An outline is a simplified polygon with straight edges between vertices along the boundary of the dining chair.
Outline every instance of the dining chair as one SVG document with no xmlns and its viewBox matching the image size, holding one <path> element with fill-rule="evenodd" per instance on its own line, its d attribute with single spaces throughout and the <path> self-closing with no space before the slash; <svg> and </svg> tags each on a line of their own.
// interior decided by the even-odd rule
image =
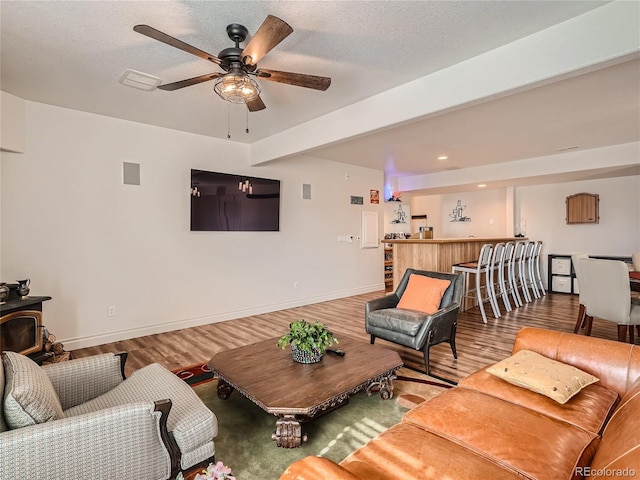
<svg viewBox="0 0 640 480">
<path fill-rule="evenodd" d="M 580 292 L 585 294 L 586 308 L 586 314 L 590 323 L 594 317 L 618 324 L 618 340 L 624 342 L 629 331 L 629 343 L 634 343 L 634 326 L 640 325 L 640 306 L 631 302 L 630 291 L 629 273 L 627 265 L 621 261 L 586 258 L 579 261 L 581 273 L 585 283 L 580 288 Z"/>
<path fill-rule="evenodd" d="M 487 319 L 483 303 L 488 300 L 491 307 L 495 318 L 499 318 L 499 313 L 489 292 L 491 279 L 490 276 L 490 265 L 493 249 L 493 244 L 484 244 L 481 248 L 478 259 L 475 261 L 456 264 L 452 266 L 452 273 L 463 273 L 463 299 L 473 299 L 474 305 L 477 303 L 480 309 L 483 323 L 487 324 Z M 475 274 L 475 288 L 470 289 L 469 274 Z M 484 273 L 486 283 L 482 286 L 482 277 Z"/>
<path fill-rule="evenodd" d="M 579 330 L 585 326 L 586 293 L 584 292 L 586 281 L 583 276 L 581 268 L 580 260 L 583 259 L 589 258 L 588 254 L 584 253 L 579 253 L 571 255 L 572 264 L 576 277 L 578 285 L 579 307 L 578 315 L 574 329 L 574 333 L 578 333 Z"/>
</svg>

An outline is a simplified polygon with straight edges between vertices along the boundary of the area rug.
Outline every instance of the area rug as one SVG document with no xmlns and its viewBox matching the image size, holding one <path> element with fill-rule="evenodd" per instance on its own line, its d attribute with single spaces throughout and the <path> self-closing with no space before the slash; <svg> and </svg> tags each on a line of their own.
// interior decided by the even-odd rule
<svg viewBox="0 0 640 480">
<path fill-rule="evenodd" d="M 196 364 L 186 367 L 172 370 L 177 376 L 193 387 L 205 383 L 215 380 L 213 374 L 208 364 L 204 364 Z"/>
<path fill-rule="evenodd" d="M 194 391 L 217 416 L 219 432 L 215 440 L 216 458 L 232 468 L 233 473 L 238 480 L 277 480 L 288 465 L 298 459 L 311 455 L 319 455 L 339 462 L 352 452 L 391 426 L 399 422 L 408 408 L 441 393 L 452 386 L 422 374 L 403 368 L 398 371 L 398 377 L 414 380 L 394 380 L 394 397 L 390 400 L 382 400 L 377 393 L 368 398 L 363 392 L 351 397 L 348 404 L 305 425 L 308 441 L 299 449 L 286 449 L 277 447 L 271 436 L 275 429 L 276 417 L 267 413 L 235 391 L 228 400 L 220 400 L 216 395 L 217 380 L 210 380 L 195 386 Z M 407 396 L 414 402 L 400 401 Z"/>
</svg>

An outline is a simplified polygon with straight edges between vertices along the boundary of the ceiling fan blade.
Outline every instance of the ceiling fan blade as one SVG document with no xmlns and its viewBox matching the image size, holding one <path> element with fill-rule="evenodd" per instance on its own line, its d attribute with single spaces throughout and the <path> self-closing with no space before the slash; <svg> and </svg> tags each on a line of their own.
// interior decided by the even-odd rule
<svg viewBox="0 0 640 480">
<path fill-rule="evenodd" d="M 133 30 L 149 37 L 199 57 L 217 64 L 221 64 L 221 60 L 216 56 L 203 51 L 184 42 L 166 34 L 154 28 L 147 25 L 135 25 Z"/>
<path fill-rule="evenodd" d="M 266 107 L 259 95 L 256 99 L 246 104 L 249 111 L 252 112 L 259 111 L 265 109 Z"/>
<path fill-rule="evenodd" d="M 223 72 L 221 73 L 215 73 L 203 75 L 196 77 L 167 84 L 161 85 L 156 88 L 167 91 L 172 91 L 193 85 L 204 82 L 212 80 L 221 76 L 227 74 Z"/>
<path fill-rule="evenodd" d="M 255 73 L 260 79 L 271 81 L 292 85 L 324 91 L 328 89 L 331 83 L 331 78 L 319 76 L 271 70 L 264 69 L 260 69 Z"/>
<path fill-rule="evenodd" d="M 268 15 L 244 49 L 241 57 L 247 65 L 255 65 L 272 49 L 294 31 L 287 23 L 275 16 Z"/>
</svg>

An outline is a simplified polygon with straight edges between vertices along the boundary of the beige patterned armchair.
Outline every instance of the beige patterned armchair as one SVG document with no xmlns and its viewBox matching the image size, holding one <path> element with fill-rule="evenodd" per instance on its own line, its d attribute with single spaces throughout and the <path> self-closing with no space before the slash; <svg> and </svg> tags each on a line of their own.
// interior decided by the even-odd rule
<svg viewBox="0 0 640 480">
<path fill-rule="evenodd" d="M 103 354 L 40 367 L 27 357 L 11 352 L 3 352 L 0 373 L 0 478 L 104 478 L 142 480 L 172 479 L 180 471 L 201 463 L 212 461 L 215 453 L 213 439 L 217 434 L 217 419 L 185 382 L 158 364 L 150 365 L 136 371 L 128 378 L 124 379 L 124 364 L 127 354 Z"/>
</svg>

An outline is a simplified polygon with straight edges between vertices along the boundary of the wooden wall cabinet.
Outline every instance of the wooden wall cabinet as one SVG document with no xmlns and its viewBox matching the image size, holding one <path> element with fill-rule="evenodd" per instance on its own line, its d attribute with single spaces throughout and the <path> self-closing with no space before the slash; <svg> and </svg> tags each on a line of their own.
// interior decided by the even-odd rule
<svg viewBox="0 0 640 480">
<path fill-rule="evenodd" d="M 599 223 L 599 194 L 580 193 L 566 197 L 566 224 L 592 223 Z"/>
</svg>

